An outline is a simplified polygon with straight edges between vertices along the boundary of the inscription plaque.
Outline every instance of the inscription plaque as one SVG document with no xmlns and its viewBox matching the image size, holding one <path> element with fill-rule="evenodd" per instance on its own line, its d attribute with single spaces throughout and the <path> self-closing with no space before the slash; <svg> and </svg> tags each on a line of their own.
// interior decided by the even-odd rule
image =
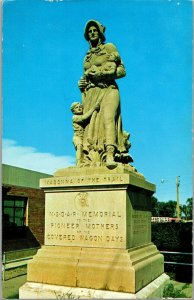
<svg viewBox="0 0 194 300">
<path fill-rule="evenodd" d="M 120 248 L 125 248 L 126 244 L 126 219 L 125 190 L 117 191 L 117 194 L 113 191 L 72 192 L 54 193 L 46 193 L 45 218 L 45 245 L 55 245 L 101 247 Z"/>
<path fill-rule="evenodd" d="M 151 221 L 150 223 L 151 217 L 151 212 L 149 211 L 139 211 L 135 210 L 132 212 L 131 221 L 132 231 L 131 238 L 131 242 L 133 247 L 137 246 L 151 242 Z"/>
<path fill-rule="evenodd" d="M 69 188 L 75 186 L 85 186 L 90 187 L 96 185 L 94 186 L 115 185 L 126 185 L 130 184 L 136 186 L 141 187 L 147 190 L 155 190 L 155 186 L 152 184 L 143 180 L 132 174 L 103 174 L 105 175 L 100 174 L 96 175 L 94 174 L 95 175 L 73 176 L 53 177 L 40 179 L 40 187 L 42 188 L 67 187 Z"/>
</svg>

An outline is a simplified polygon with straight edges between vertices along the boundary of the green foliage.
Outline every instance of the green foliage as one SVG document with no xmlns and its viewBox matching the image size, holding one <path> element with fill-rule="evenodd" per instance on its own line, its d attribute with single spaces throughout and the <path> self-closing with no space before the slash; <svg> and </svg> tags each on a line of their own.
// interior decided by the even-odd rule
<svg viewBox="0 0 194 300">
<path fill-rule="evenodd" d="M 193 205 L 193 198 L 188 198 L 186 202 L 187 206 L 187 219 L 190 220 L 192 219 Z"/>
<path fill-rule="evenodd" d="M 180 206 L 181 210 L 182 217 L 186 220 L 192 220 L 193 218 L 192 214 L 193 210 L 193 198 L 188 198 L 186 202 L 186 204 Z"/>
<path fill-rule="evenodd" d="M 187 298 L 187 295 L 182 291 L 174 287 L 175 286 L 171 283 L 169 283 L 164 289 L 163 293 L 163 297 L 166 298 Z"/>
<path fill-rule="evenodd" d="M 152 208 L 151 213 L 152 211 L 152 216 L 158 216 L 171 217 L 175 217 L 176 215 L 176 201 L 173 201 L 171 200 L 167 202 L 160 202 L 154 197 L 151 198 L 152 204 Z"/>
<path fill-rule="evenodd" d="M 156 197 L 152 196 L 151 199 L 151 210 L 152 216 L 159 216 L 158 203 L 158 201 Z"/>
<path fill-rule="evenodd" d="M 160 214 L 161 216 L 170 217 L 176 217 L 176 201 L 173 201 L 171 200 L 167 202 L 159 202 L 159 208 Z"/>
<path fill-rule="evenodd" d="M 152 216 L 157 217 L 157 216 L 170 217 L 176 217 L 176 206 L 177 202 L 172 200 L 165 202 L 160 202 L 156 197 L 152 196 L 151 201 L 152 210 L 151 208 Z M 184 219 L 188 220 L 192 220 L 193 199 L 194 198 L 188 198 L 185 205 L 180 205 L 181 214 Z"/>
<path fill-rule="evenodd" d="M 191 253 L 192 251 L 192 223 L 180 223 L 173 222 L 171 223 L 152 223 L 152 239 L 153 243 L 157 246 L 159 250 L 168 251 L 187 252 Z"/>
<path fill-rule="evenodd" d="M 152 242 L 157 246 L 158 250 L 162 251 L 181 252 L 192 253 L 192 223 L 152 223 Z M 172 279 L 185 282 L 191 282 L 192 278 L 192 266 L 188 265 L 165 264 L 165 271 L 170 277 Z M 192 263 L 192 255 L 174 254 L 168 254 L 164 253 L 164 260 L 167 262 Z"/>
</svg>

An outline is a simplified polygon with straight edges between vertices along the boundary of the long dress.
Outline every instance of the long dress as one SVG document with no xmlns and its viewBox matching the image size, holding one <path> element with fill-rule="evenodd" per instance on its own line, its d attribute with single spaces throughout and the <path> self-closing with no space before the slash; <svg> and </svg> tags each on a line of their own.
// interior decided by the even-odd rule
<svg viewBox="0 0 194 300">
<path fill-rule="evenodd" d="M 123 134 L 120 105 L 120 97 L 118 87 L 115 81 L 115 79 L 125 76 L 125 69 L 123 63 L 117 50 L 113 44 L 108 43 L 106 44 L 102 44 L 95 48 L 90 48 L 87 53 L 84 60 L 84 76 L 88 84 L 82 94 L 82 100 L 84 113 L 88 111 L 98 103 L 100 104 L 100 108 L 99 112 L 95 111 L 84 130 L 83 145 L 83 150 L 85 154 L 89 153 L 91 148 L 99 152 L 106 150 L 106 146 L 111 145 L 115 147 L 115 151 L 118 157 L 123 153 L 129 152 L 126 148 L 125 141 Z"/>
</svg>

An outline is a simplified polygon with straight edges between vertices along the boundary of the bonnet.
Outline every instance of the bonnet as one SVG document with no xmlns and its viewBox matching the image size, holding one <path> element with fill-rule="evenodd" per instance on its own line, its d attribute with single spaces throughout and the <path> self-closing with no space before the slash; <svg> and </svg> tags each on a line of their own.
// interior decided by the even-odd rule
<svg viewBox="0 0 194 300">
<path fill-rule="evenodd" d="M 89 41 L 88 32 L 89 28 L 92 26 L 93 26 L 97 27 L 100 37 L 103 43 L 105 40 L 105 35 L 104 37 L 105 27 L 97 21 L 95 20 L 89 20 L 86 24 L 84 32 L 84 36 L 87 41 Z"/>
</svg>

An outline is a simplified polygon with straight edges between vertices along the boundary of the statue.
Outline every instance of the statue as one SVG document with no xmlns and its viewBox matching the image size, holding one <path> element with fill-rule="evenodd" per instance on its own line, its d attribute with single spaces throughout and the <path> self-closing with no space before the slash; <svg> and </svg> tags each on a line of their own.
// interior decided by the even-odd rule
<svg viewBox="0 0 194 300">
<path fill-rule="evenodd" d="M 89 43 L 90 47 L 84 59 L 84 74 L 78 82 L 78 86 L 82 95 L 82 99 L 84 123 L 82 129 L 80 146 L 75 146 L 77 151 L 77 165 L 81 166 L 101 166 L 105 165 L 111 169 L 115 168 L 118 164 L 127 164 L 133 161 L 132 157 L 127 153 L 131 145 L 128 140 L 130 134 L 122 130 L 122 124 L 119 89 L 115 80 L 125 76 L 126 74 L 124 66 L 120 56 L 115 46 L 111 43 L 105 44 L 105 27 L 95 20 L 89 20 L 86 25 L 84 34 L 85 38 Z M 95 109 L 97 104 L 100 109 Z M 75 128 L 75 121 L 73 121 L 74 125 Z"/>
<path fill-rule="evenodd" d="M 71 106 L 71 110 L 73 114 L 72 121 L 74 131 L 73 142 L 74 145 L 76 150 L 76 165 L 79 166 L 81 165 L 83 152 L 83 141 L 84 125 L 85 121 L 89 119 L 94 111 L 96 110 L 97 112 L 99 109 L 99 104 L 96 104 L 94 108 L 90 109 L 89 111 L 84 114 L 83 113 L 83 105 L 78 102 L 73 102 Z"/>
</svg>

